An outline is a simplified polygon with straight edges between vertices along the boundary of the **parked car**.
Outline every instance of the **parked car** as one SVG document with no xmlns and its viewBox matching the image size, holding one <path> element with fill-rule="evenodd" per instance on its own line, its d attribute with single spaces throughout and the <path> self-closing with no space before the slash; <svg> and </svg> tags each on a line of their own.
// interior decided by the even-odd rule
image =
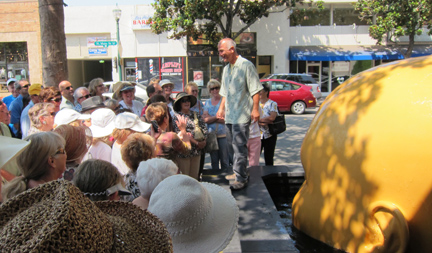
<svg viewBox="0 0 432 253">
<path fill-rule="evenodd" d="M 312 87 L 312 94 L 318 99 L 322 97 L 321 91 L 321 87 L 313 77 L 309 74 L 288 73 L 282 73 L 280 74 L 271 74 L 265 77 L 264 79 L 276 79 L 289 80 L 298 83 L 310 86 Z"/>
<path fill-rule="evenodd" d="M 294 114 L 303 114 L 307 108 L 312 108 L 316 107 L 316 99 L 312 92 L 312 88 L 309 86 L 287 80 L 269 79 L 264 79 L 260 82 L 269 86 L 271 91 L 269 97 L 269 98 L 277 103 L 280 112 L 291 112 Z"/>
<path fill-rule="evenodd" d="M 146 89 L 147 87 L 144 85 L 140 83 L 137 83 L 136 87 L 135 85 L 135 99 L 144 103 L 148 100 L 148 97 Z M 107 88 L 109 87 L 108 91 L 107 93 L 103 93 L 103 95 L 112 98 L 114 92 L 114 88 L 113 87 L 115 83 L 111 81 L 107 82 L 104 82 L 104 84 Z"/>
</svg>

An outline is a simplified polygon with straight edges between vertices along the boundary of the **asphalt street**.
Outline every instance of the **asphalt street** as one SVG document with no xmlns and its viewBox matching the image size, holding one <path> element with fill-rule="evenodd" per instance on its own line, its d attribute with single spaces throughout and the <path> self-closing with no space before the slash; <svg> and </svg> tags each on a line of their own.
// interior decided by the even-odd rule
<svg viewBox="0 0 432 253">
<path fill-rule="evenodd" d="M 300 157 L 300 151 L 303 140 L 307 130 L 318 109 L 318 106 L 314 109 L 307 109 L 305 113 L 301 115 L 296 115 L 289 113 L 285 114 L 285 118 L 287 126 L 287 130 L 285 132 L 278 135 L 274 159 L 274 165 L 290 165 L 290 167 L 302 167 Z M 211 169 L 210 156 L 206 154 L 204 169 Z M 265 165 L 263 153 L 260 158 L 260 165 Z"/>
</svg>

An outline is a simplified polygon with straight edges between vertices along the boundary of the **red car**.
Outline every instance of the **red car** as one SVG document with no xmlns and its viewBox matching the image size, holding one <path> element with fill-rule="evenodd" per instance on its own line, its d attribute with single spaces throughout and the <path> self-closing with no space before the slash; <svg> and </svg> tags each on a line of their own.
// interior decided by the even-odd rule
<svg viewBox="0 0 432 253">
<path fill-rule="evenodd" d="M 288 112 L 290 111 L 294 114 L 303 114 L 307 108 L 312 108 L 316 107 L 316 99 L 312 93 L 312 87 L 291 81 L 287 80 L 273 79 L 264 79 L 260 82 L 269 86 L 271 91 L 270 92 L 269 98 L 274 101 L 278 104 L 279 111 L 284 112 Z"/>
</svg>

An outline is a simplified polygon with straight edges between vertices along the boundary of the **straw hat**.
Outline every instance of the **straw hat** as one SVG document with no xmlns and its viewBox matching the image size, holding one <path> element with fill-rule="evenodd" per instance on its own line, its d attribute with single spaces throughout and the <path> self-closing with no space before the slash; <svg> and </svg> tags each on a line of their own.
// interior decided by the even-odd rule
<svg viewBox="0 0 432 253">
<path fill-rule="evenodd" d="M 190 103 L 190 108 L 192 108 L 197 102 L 197 98 L 195 96 L 191 95 L 188 94 L 184 92 L 181 92 L 177 94 L 176 99 L 174 102 L 173 107 L 174 111 L 178 112 L 179 111 L 181 110 L 181 99 L 185 97 L 187 97 L 189 98 L 191 102 Z"/>
<path fill-rule="evenodd" d="M 114 120 L 116 116 L 114 112 L 110 109 L 106 108 L 100 108 L 91 113 L 91 118 L 92 124 L 90 127 L 92 134 L 93 137 L 96 138 L 104 137 L 110 135 L 113 131 L 115 127 L 114 122 Z"/>
<path fill-rule="evenodd" d="M 66 108 L 63 109 L 56 113 L 54 120 L 54 125 L 55 123 L 56 127 L 62 125 L 66 125 L 77 120 L 85 120 L 90 119 L 90 115 L 86 114 L 82 114 L 72 109 Z"/>
<path fill-rule="evenodd" d="M 4 136 L 0 136 L 0 169 L 6 165 L 11 159 L 19 155 L 30 143 L 30 141 L 24 141 L 20 139 L 13 138 Z"/>
<path fill-rule="evenodd" d="M 9 252 L 16 251 L 25 252 L 29 251 L 40 252 L 134 252 L 172 252 L 172 247 L 169 235 L 162 222 L 152 214 L 137 207 L 130 203 L 113 201 L 93 202 L 83 195 L 78 188 L 66 181 L 50 181 L 8 200 L 0 206 L 0 245 L 2 245 L 2 251 Z"/>
<path fill-rule="evenodd" d="M 174 87 L 174 83 L 168 79 L 162 79 L 159 83 L 159 84 L 163 90 L 164 86 L 168 85 L 172 86 L 173 89 Z"/>
<path fill-rule="evenodd" d="M 120 129 L 129 129 L 133 130 L 137 132 L 143 132 L 147 131 L 150 127 L 151 125 L 142 121 L 141 120 L 136 114 L 128 112 L 126 112 L 118 114 L 114 120 L 115 128 Z"/>
<path fill-rule="evenodd" d="M 173 175 L 165 179 L 156 187 L 151 196 L 148 208 L 148 210 L 161 219 L 170 233 L 172 240 L 175 253 L 190 252 L 220 252 L 227 246 L 237 228 L 239 212 L 236 202 L 232 195 L 220 186 L 210 183 L 205 182 L 201 183 L 191 177 L 184 175 Z"/>
</svg>

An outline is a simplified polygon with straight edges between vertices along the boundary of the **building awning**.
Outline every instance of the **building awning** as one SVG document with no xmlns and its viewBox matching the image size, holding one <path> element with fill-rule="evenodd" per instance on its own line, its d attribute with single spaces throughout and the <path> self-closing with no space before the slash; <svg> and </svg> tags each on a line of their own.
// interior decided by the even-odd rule
<svg viewBox="0 0 432 253">
<path fill-rule="evenodd" d="M 295 61 L 346 61 L 369 60 L 391 60 L 404 59 L 403 55 L 396 47 L 374 46 L 294 46 L 289 48 L 289 59 Z"/>
</svg>

